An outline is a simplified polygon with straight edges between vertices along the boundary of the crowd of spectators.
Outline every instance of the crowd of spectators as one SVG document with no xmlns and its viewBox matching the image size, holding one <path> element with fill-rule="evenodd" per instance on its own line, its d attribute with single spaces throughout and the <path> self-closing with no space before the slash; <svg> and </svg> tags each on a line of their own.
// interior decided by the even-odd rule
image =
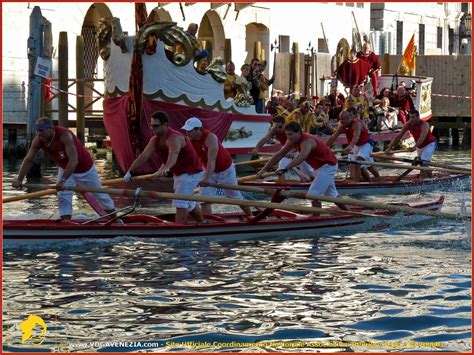
<svg viewBox="0 0 474 355">
<path fill-rule="evenodd" d="M 406 83 L 402 81 L 394 91 L 384 86 L 373 100 L 369 100 L 364 93 L 362 86 L 356 85 L 350 89 L 350 93 L 346 96 L 339 92 L 336 86 L 331 86 L 330 93 L 324 96 L 301 97 L 297 100 L 295 95 L 282 96 L 278 94 L 272 97 L 266 105 L 265 112 L 274 116 L 283 116 L 287 122 L 298 121 L 306 133 L 321 135 L 329 135 L 333 133 L 337 126 L 339 114 L 353 107 L 370 131 L 380 131 L 395 130 L 402 127 L 407 120 L 408 112 L 414 108 L 413 98 L 416 94 L 412 88 L 407 89 Z"/>
</svg>

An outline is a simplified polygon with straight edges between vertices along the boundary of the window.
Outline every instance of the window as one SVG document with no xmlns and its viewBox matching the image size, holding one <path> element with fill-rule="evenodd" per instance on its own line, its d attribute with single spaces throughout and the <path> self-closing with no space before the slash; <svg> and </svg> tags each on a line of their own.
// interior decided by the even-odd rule
<svg viewBox="0 0 474 355">
<path fill-rule="evenodd" d="M 442 50 L 442 40 L 443 28 L 441 27 L 437 27 L 437 48 L 441 48 Z"/>
<path fill-rule="evenodd" d="M 355 5 L 359 8 L 364 8 L 364 3 L 359 2 Z"/>
<path fill-rule="evenodd" d="M 448 40 L 448 50 L 450 55 L 454 54 L 454 29 L 453 29 L 449 27 L 448 32 L 449 35 Z"/>
<path fill-rule="evenodd" d="M 398 55 L 402 55 L 403 53 L 403 22 L 401 21 L 397 21 L 397 31 L 396 42 L 396 54 Z"/>
<path fill-rule="evenodd" d="M 425 54 L 425 25 L 423 24 L 419 24 L 419 35 L 418 54 L 423 55 Z"/>
<path fill-rule="evenodd" d="M 352 2 L 348 2 L 344 4 L 349 7 L 354 7 L 354 3 Z"/>
<path fill-rule="evenodd" d="M 466 13 L 470 12 L 469 11 L 469 4 L 467 3 L 461 3 L 461 12 Z"/>
</svg>

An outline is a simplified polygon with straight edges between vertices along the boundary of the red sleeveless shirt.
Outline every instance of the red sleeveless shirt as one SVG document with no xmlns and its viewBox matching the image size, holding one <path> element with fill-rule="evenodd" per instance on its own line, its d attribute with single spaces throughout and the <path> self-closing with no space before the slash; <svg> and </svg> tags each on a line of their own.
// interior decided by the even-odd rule
<svg viewBox="0 0 474 355">
<path fill-rule="evenodd" d="M 365 144 L 369 141 L 369 135 L 367 127 L 364 124 L 361 119 L 353 119 L 353 122 L 359 122 L 362 124 L 362 128 L 359 139 L 356 143 L 355 145 L 357 146 L 361 146 Z M 347 139 L 349 145 L 351 143 L 354 136 L 354 129 L 351 123 L 351 127 L 346 127 L 342 130 L 344 134 L 345 132 Z"/>
<path fill-rule="evenodd" d="M 55 131 L 55 135 L 49 147 L 46 147 L 46 144 L 40 141 L 40 148 L 44 150 L 49 159 L 53 160 L 55 162 L 63 169 L 65 169 L 69 161 L 66 151 L 65 146 L 60 140 L 61 136 L 66 133 L 70 133 L 73 139 L 74 145 L 75 145 L 78 157 L 78 163 L 73 173 L 83 173 L 91 169 L 93 165 L 93 161 L 91 156 L 87 149 L 83 146 L 75 134 L 68 129 L 63 127 L 55 126 L 54 129 Z"/>
<path fill-rule="evenodd" d="M 333 165 L 337 165 L 337 159 L 331 150 L 324 142 L 321 138 L 309 134 L 303 133 L 302 138 L 300 143 L 293 145 L 299 151 L 301 151 L 301 142 L 307 139 L 311 139 L 315 141 L 317 145 L 316 149 L 311 152 L 306 159 L 306 162 L 315 169 L 317 169 L 326 164 Z"/>
<path fill-rule="evenodd" d="M 285 133 L 281 133 L 277 131 L 276 133 L 275 131 L 275 138 L 279 141 L 282 146 L 285 145 L 286 141 L 287 141 L 287 137 Z"/>
<path fill-rule="evenodd" d="M 218 173 L 224 171 L 229 168 L 232 164 L 232 160 L 231 156 L 227 150 L 223 146 L 219 141 L 218 144 L 218 151 L 215 164 L 215 172 Z M 196 152 L 199 156 L 203 165 L 207 168 L 208 158 L 208 148 L 205 143 L 206 140 L 210 132 L 209 130 L 202 129 L 202 135 L 200 140 L 191 140 L 193 146 Z"/>
<path fill-rule="evenodd" d="M 419 125 L 410 124 L 408 128 L 414 139 L 417 144 L 418 148 L 423 148 L 427 145 L 431 143 L 436 141 L 436 137 L 432 134 L 430 130 L 428 130 L 428 133 L 424 141 L 425 142 L 419 142 L 419 140 L 422 131 L 421 126 L 421 124 Z"/>
<path fill-rule="evenodd" d="M 181 133 L 170 128 L 169 128 L 166 136 L 161 138 L 157 137 L 155 144 L 156 149 L 163 163 L 167 162 L 169 150 L 166 144 L 166 140 L 173 135 L 179 135 L 185 137 L 186 144 L 180 151 L 175 165 L 169 170 L 174 176 L 178 176 L 184 173 L 190 174 L 194 174 L 202 171 L 202 166 L 200 160 L 191 143 L 189 139 Z"/>
</svg>

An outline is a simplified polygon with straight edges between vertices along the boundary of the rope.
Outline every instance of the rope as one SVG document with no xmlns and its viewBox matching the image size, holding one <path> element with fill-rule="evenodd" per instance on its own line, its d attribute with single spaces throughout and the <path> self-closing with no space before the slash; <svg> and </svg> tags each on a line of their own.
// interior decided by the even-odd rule
<svg viewBox="0 0 474 355">
<path fill-rule="evenodd" d="M 80 97 L 96 99 L 97 98 L 104 98 L 101 96 L 92 96 L 76 94 L 68 91 L 62 90 L 52 86 L 53 85 L 48 85 L 44 83 L 40 84 L 44 86 L 48 89 L 53 90 L 54 90 L 60 93 L 66 93 L 66 94 L 75 96 Z"/>
</svg>

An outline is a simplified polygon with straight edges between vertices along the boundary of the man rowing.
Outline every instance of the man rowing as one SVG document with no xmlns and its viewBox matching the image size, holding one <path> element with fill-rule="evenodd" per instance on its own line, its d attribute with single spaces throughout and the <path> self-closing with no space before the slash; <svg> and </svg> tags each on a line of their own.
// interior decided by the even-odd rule
<svg viewBox="0 0 474 355">
<path fill-rule="evenodd" d="M 285 118 L 281 116 L 277 116 L 273 118 L 272 126 L 270 129 L 262 139 L 260 139 L 256 146 L 251 152 L 252 155 L 257 155 L 262 147 L 269 141 L 273 138 L 277 140 L 283 147 L 287 140 L 285 132 Z M 302 163 L 292 169 L 299 177 L 302 182 L 308 182 L 312 180 L 313 169 L 307 162 L 303 161 Z M 294 151 L 290 151 L 287 156 L 284 157 L 279 161 L 278 170 L 284 170 L 294 157 Z"/>
<path fill-rule="evenodd" d="M 420 120 L 420 113 L 416 110 L 411 110 L 409 113 L 409 120 L 404 125 L 400 131 L 392 140 L 385 151 L 385 154 L 391 154 L 391 151 L 404 135 L 406 131 L 409 131 L 412 135 L 416 143 L 410 151 L 417 151 L 417 156 L 421 163 L 431 161 L 433 154 L 437 147 L 436 138 L 430 131 L 430 126 L 428 122 Z M 431 172 L 420 171 L 420 177 L 427 177 L 431 176 Z"/>
<path fill-rule="evenodd" d="M 199 158 L 192 145 L 190 140 L 181 133 L 170 128 L 167 113 L 158 111 L 152 114 L 151 119 L 151 126 L 155 134 L 150 140 L 141 154 L 136 158 L 123 178 L 125 182 L 130 182 L 136 170 L 138 169 L 151 158 L 156 152 L 163 163 L 154 175 L 160 177 L 172 172 L 174 183 L 174 190 L 175 194 L 193 195 L 194 191 L 201 179 L 203 169 Z M 172 206 L 176 208 L 176 223 L 186 224 L 188 219 L 188 214 L 199 223 L 203 223 L 203 218 L 200 206 L 193 201 L 181 200 L 172 200 Z"/>
<path fill-rule="evenodd" d="M 233 185 L 237 186 L 238 184 L 235 167 L 232 160 L 231 156 L 219 141 L 216 135 L 208 130 L 203 128 L 202 122 L 196 117 L 192 117 L 187 120 L 182 128 L 190 139 L 195 151 L 199 157 L 201 162 L 205 168 L 204 175 L 199 184 L 201 187 L 201 196 L 213 196 L 217 195 L 217 188 L 208 185 L 208 183 Z M 243 199 L 241 192 L 236 190 L 229 190 L 223 189 L 224 193 L 227 197 L 235 199 Z M 211 203 L 203 203 L 201 206 L 202 212 L 206 214 L 212 214 Z M 241 206 L 247 217 L 251 217 L 252 213 L 249 207 Z"/>
<path fill-rule="evenodd" d="M 341 133 L 345 133 L 349 144 L 346 147 L 343 151 L 343 153 L 347 154 L 350 161 L 360 160 L 369 161 L 373 161 L 372 154 L 373 148 L 367 128 L 362 120 L 357 117 L 357 111 L 353 108 L 349 108 L 349 111 L 342 111 L 339 115 L 339 123 L 338 127 L 331 137 L 325 142 L 330 148 Z M 381 177 L 375 167 L 351 163 L 350 166 L 350 177 L 356 182 L 360 181 L 363 176 L 366 181 L 372 181 L 367 171 L 368 169 L 376 178 Z"/>
<path fill-rule="evenodd" d="M 277 163 L 293 149 L 296 149 L 299 153 L 286 167 L 285 169 L 277 170 L 277 175 L 281 175 L 288 170 L 306 161 L 314 170 L 313 174 L 314 178 L 308 190 L 308 194 L 313 195 L 323 195 L 337 197 L 338 195 L 336 188 L 334 179 L 338 168 L 338 162 L 336 157 L 321 138 L 303 132 L 299 122 L 292 121 L 284 127 L 287 140 L 283 147 L 276 153 L 256 175 L 260 176 L 266 171 Z M 322 207 L 321 201 L 314 200 L 312 202 L 313 207 Z M 347 206 L 341 204 L 337 204 L 340 209 L 348 210 Z"/>
<path fill-rule="evenodd" d="M 17 177 L 12 182 L 12 186 L 16 188 L 22 187 L 22 183 L 24 178 L 30 169 L 33 162 L 39 151 L 43 150 L 49 158 L 59 166 L 56 185 L 60 220 L 70 220 L 72 216 L 72 191 L 64 191 L 64 187 L 78 185 L 86 187 L 102 188 L 92 157 L 73 132 L 66 128 L 55 126 L 50 118 L 43 116 L 38 119 L 35 124 L 36 136 L 33 140 L 25 158 L 22 163 Z M 85 193 L 86 199 L 92 206 L 97 211 L 103 210 L 106 214 L 113 214 L 115 210 L 113 201 L 109 195 L 104 193 Z"/>
</svg>

